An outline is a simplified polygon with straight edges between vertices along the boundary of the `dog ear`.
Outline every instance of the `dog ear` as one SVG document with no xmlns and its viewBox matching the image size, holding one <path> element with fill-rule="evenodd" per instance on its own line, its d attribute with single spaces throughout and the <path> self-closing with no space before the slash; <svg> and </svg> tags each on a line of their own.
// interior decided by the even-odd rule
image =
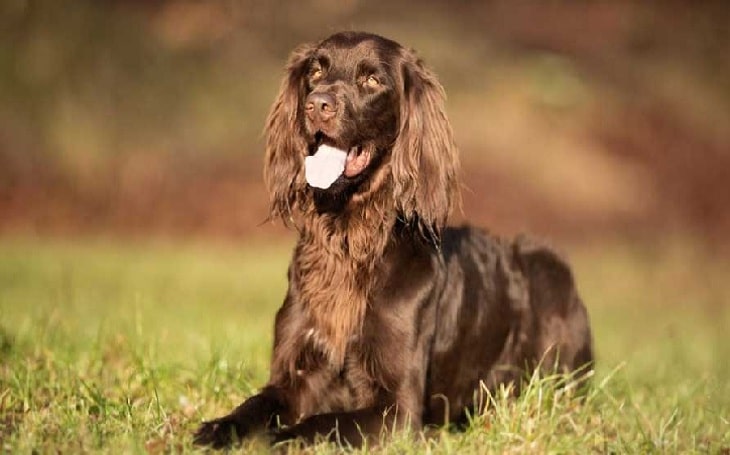
<svg viewBox="0 0 730 455">
<path fill-rule="evenodd" d="M 265 129 L 266 143 L 266 152 L 264 168 L 264 180 L 269 193 L 270 207 L 270 218 L 281 217 L 285 224 L 289 222 L 298 197 L 306 188 L 303 169 L 303 164 L 307 146 L 302 133 L 303 123 L 300 101 L 304 94 L 307 66 L 315 46 L 311 44 L 304 44 L 295 49 L 290 56 L 286 68 L 286 74 L 282 81 L 279 93 L 268 116 Z"/>
<path fill-rule="evenodd" d="M 443 88 L 433 73 L 425 67 L 412 51 L 404 51 L 401 67 L 402 82 L 401 87 L 400 118 L 399 134 L 394 144 L 391 161 L 395 200 L 399 210 L 407 221 L 416 223 L 438 237 L 440 229 L 444 227 L 453 205 L 458 202 L 458 183 L 459 159 L 450 124 L 446 116 L 444 103 L 445 97 Z"/>
</svg>

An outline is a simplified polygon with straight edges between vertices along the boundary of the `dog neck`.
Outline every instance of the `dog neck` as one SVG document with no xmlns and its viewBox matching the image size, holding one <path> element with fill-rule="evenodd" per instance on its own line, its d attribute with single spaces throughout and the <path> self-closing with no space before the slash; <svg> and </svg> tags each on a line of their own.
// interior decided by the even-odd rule
<svg viewBox="0 0 730 455">
<path fill-rule="evenodd" d="M 304 222 L 300 226 L 300 236 L 293 260 L 293 283 L 300 301 L 309 317 L 311 326 L 318 336 L 317 348 L 323 350 L 331 365 L 339 369 L 344 363 L 348 344 L 360 335 L 371 290 L 378 285 L 378 269 L 396 223 L 396 212 L 388 200 L 374 194 L 369 198 L 351 201 L 346 210 L 338 214 L 320 213 L 312 206 L 303 218 Z"/>
</svg>

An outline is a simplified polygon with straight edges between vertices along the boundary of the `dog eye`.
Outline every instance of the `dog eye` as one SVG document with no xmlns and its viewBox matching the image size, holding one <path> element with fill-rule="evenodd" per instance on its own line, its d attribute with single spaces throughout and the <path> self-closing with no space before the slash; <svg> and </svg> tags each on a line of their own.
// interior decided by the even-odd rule
<svg viewBox="0 0 730 455">
<path fill-rule="evenodd" d="M 378 87 L 380 85 L 380 81 L 373 75 L 369 75 L 365 81 L 365 85 L 372 88 Z"/>
<path fill-rule="evenodd" d="M 317 68 L 313 69 L 310 75 L 310 76 L 312 80 L 317 80 L 321 78 L 323 73 L 322 69 L 320 68 Z"/>
</svg>

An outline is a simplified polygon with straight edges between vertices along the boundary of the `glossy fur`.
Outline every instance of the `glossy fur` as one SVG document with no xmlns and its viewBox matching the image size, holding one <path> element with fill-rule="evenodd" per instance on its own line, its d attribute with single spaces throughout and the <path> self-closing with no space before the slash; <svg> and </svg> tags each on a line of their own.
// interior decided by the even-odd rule
<svg viewBox="0 0 730 455">
<path fill-rule="evenodd" d="M 374 34 L 344 32 L 313 45 L 304 45 L 292 54 L 280 92 L 268 119 L 265 179 L 271 196 L 271 214 L 296 227 L 300 235 L 289 270 L 289 290 L 276 318 L 270 380 L 262 390 L 225 416 L 202 424 L 195 436 L 196 443 L 221 448 L 254 433 L 265 433 L 275 442 L 299 437 L 309 442 L 321 437 L 359 446 L 365 437 L 375 441 L 392 429 L 420 430 L 424 425 L 463 421 L 466 412 L 473 409 L 480 382 L 492 389 L 509 382 L 517 383 L 539 363 L 569 373 L 592 363 L 591 337 L 586 310 L 578 296 L 569 266 L 550 249 L 522 238 L 509 243 L 472 228 L 445 228 L 447 216 L 458 199 L 458 156 L 444 109 L 443 90 L 432 73 L 408 49 Z M 313 190 L 304 179 L 304 158 L 324 142 L 357 152 L 367 166 L 352 176 L 342 175 L 328 190 Z"/>
</svg>

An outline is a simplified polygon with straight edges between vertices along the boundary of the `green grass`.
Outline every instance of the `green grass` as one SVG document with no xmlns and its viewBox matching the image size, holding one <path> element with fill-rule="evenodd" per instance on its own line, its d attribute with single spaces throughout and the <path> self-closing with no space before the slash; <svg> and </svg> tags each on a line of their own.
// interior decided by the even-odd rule
<svg viewBox="0 0 730 455">
<path fill-rule="evenodd" d="M 199 421 L 227 411 L 266 382 L 273 318 L 285 290 L 289 245 L 219 246 L 179 244 L 123 245 L 94 241 L 59 242 L 7 239 L 0 241 L 0 451 L 16 453 L 139 452 L 192 451 L 191 432 Z M 373 451 L 398 453 L 611 452 L 697 452 L 726 453 L 730 448 L 730 288 L 730 264 L 675 241 L 666 247 L 640 247 L 611 243 L 571 250 L 581 291 L 591 313 L 599 366 L 585 400 L 551 386 L 557 378 L 534 378 L 519 399 L 488 398 L 488 412 L 474 418 L 466 432 L 435 431 L 413 438 L 401 434 Z M 322 444 L 305 451 L 317 453 L 336 453 L 339 448 Z M 248 442 L 242 449 L 267 450 L 262 443 Z"/>
</svg>

